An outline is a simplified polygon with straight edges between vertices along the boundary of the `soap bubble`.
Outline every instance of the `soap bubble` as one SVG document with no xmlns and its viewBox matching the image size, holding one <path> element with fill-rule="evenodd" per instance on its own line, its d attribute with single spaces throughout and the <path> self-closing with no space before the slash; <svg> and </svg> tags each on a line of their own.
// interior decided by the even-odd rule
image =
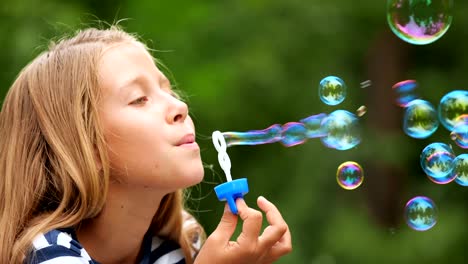
<svg viewBox="0 0 468 264">
<path fill-rule="evenodd" d="M 434 202 L 430 198 L 423 196 L 417 196 L 408 201 L 405 207 L 405 220 L 409 227 L 417 231 L 425 231 L 431 228 L 436 224 L 437 220 L 437 208 Z"/>
<path fill-rule="evenodd" d="M 347 91 L 347 87 L 343 80 L 338 77 L 334 76 L 329 76 L 321 80 L 319 84 L 319 97 L 325 104 L 330 105 L 337 105 L 341 103 L 345 99 Z"/>
<path fill-rule="evenodd" d="M 307 139 L 307 129 L 304 125 L 303 123 L 295 122 L 291 122 L 284 124 L 282 127 L 282 137 L 281 142 L 284 146 L 289 147 L 304 143 Z"/>
<path fill-rule="evenodd" d="M 401 39 L 409 43 L 419 45 L 423 45 L 431 43 L 442 37 L 450 27 L 452 20 L 453 0 L 387 0 L 387 21 L 392 31 Z"/>
<path fill-rule="evenodd" d="M 340 186 L 344 189 L 348 190 L 352 190 L 355 189 L 361 185 L 364 179 L 364 173 L 362 167 L 357 163 L 352 161 L 348 161 L 343 163 L 338 167 L 336 175 L 337 181 Z"/>
<path fill-rule="evenodd" d="M 394 92 L 395 92 L 397 97 L 396 102 L 400 107 L 405 107 L 412 101 L 419 98 L 415 91 L 418 86 L 418 83 L 414 80 L 406 80 L 396 83 L 392 88 Z"/>
<path fill-rule="evenodd" d="M 468 186 L 468 154 L 461 154 L 455 158 L 453 162 L 454 166 L 452 174 L 453 172 L 455 179 L 456 183 L 462 186 Z"/>
<path fill-rule="evenodd" d="M 430 178 L 432 180 L 437 183 L 446 183 L 450 182 L 450 176 L 453 169 L 453 160 L 455 157 L 453 150 L 446 144 L 437 142 L 430 144 L 424 148 L 421 154 L 420 161 L 421 166 L 423 170 Z"/>
<path fill-rule="evenodd" d="M 323 119 L 321 125 L 324 131 L 326 131 L 327 135 L 320 138 L 323 144 L 328 147 L 339 150 L 345 150 L 350 149 L 354 147 L 360 143 L 360 132 L 358 124 L 358 119 L 355 115 L 348 111 L 344 110 L 336 110 Z"/>
<path fill-rule="evenodd" d="M 445 128 L 451 132 L 453 131 L 456 122 L 464 115 L 468 115 L 468 91 L 464 90 L 455 90 L 450 92 L 443 96 L 440 102 L 438 109 L 439 119 L 442 124 Z"/>
<path fill-rule="evenodd" d="M 452 140 L 460 147 L 464 149 L 468 149 L 468 115 L 463 115 L 458 118 L 450 135 Z"/>
<path fill-rule="evenodd" d="M 427 138 L 431 135 L 438 129 L 439 123 L 436 111 L 432 104 L 427 101 L 419 99 L 411 101 L 405 109 L 405 112 L 403 122 L 403 129 L 406 134 L 411 137 L 421 139 Z"/>
</svg>

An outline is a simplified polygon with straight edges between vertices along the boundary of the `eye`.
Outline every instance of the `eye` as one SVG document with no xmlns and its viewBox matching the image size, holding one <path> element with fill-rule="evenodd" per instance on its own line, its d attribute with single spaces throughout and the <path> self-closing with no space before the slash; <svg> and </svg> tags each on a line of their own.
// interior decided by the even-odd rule
<svg viewBox="0 0 468 264">
<path fill-rule="evenodd" d="M 140 97 L 137 99 L 131 102 L 130 101 L 130 105 L 141 105 L 145 104 L 148 100 L 148 97 L 147 96 L 143 96 L 141 97 Z"/>
</svg>

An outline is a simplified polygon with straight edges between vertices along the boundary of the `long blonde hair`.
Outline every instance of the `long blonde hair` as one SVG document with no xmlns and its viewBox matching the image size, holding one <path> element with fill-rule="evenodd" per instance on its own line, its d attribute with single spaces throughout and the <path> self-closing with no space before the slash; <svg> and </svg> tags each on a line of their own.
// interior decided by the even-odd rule
<svg viewBox="0 0 468 264">
<path fill-rule="evenodd" d="M 21 263 L 31 248 L 33 239 L 38 235 L 56 228 L 77 226 L 83 220 L 95 217 L 101 210 L 105 202 L 109 181 L 109 164 L 105 146 L 105 141 L 99 121 L 97 108 L 100 98 L 97 76 L 97 68 L 98 62 L 105 48 L 112 44 L 122 42 L 138 42 L 137 38 L 112 25 L 109 29 L 88 29 L 79 31 L 75 36 L 51 44 L 48 51 L 42 53 L 22 70 L 5 97 L 0 116 L 0 263 Z M 192 233 L 182 229 L 182 220 L 183 201 L 182 190 L 165 196 L 153 220 L 152 228 L 157 235 L 162 229 L 167 237 L 178 242 L 182 247 L 188 263 L 192 262 L 191 251 Z M 96 164 L 96 157 L 103 163 L 100 171 Z"/>
</svg>

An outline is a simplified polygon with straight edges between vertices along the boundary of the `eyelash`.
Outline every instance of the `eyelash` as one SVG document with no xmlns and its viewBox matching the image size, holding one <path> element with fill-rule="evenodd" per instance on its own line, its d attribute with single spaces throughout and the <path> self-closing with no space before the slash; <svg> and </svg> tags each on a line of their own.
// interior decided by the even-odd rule
<svg viewBox="0 0 468 264">
<path fill-rule="evenodd" d="M 132 105 L 141 105 L 147 102 L 148 101 L 148 97 L 146 96 L 142 96 L 135 100 L 130 103 Z"/>
</svg>

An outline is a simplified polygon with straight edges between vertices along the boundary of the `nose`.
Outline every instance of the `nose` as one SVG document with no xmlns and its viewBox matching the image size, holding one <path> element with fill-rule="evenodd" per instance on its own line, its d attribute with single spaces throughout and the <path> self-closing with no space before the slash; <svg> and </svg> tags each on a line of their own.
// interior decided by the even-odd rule
<svg viewBox="0 0 468 264">
<path fill-rule="evenodd" d="M 173 123 L 184 122 L 188 115 L 188 107 L 186 103 L 176 98 L 171 96 L 171 100 L 170 107 L 167 118 L 169 123 Z"/>
</svg>

